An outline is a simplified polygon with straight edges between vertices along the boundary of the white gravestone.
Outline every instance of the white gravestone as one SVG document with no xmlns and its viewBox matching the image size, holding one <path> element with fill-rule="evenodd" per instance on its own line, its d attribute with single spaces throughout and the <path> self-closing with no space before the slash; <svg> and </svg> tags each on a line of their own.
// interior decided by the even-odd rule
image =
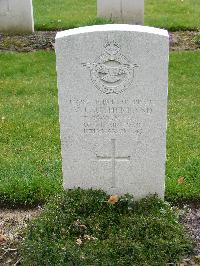
<svg viewBox="0 0 200 266">
<path fill-rule="evenodd" d="M 56 39 L 56 48 L 61 136 L 62 156 L 62 161 L 65 189 L 77 187 L 86 188 L 100 188 L 111 194 L 117 194 L 132 193 L 137 200 L 149 194 L 157 193 L 160 197 L 164 196 L 166 145 L 167 96 L 168 72 L 168 49 L 169 43 L 167 31 L 149 27 L 124 25 L 103 25 L 79 28 L 57 33 Z"/>
<path fill-rule="evenodd" d="M 126 23 L 139 25 L 143 25 L 144 23 L 144 0 L 97 0 L 97 16 L 105 18 L 110 19 L 117 23 Z"/>
<path fill-rule="evenodd" d="M 0 0 L 0 32 L 19 32 L 26 33 L 32 32 L 34 31 L 33 12 L 32 4 L 32 0 Z"/>
</svg>

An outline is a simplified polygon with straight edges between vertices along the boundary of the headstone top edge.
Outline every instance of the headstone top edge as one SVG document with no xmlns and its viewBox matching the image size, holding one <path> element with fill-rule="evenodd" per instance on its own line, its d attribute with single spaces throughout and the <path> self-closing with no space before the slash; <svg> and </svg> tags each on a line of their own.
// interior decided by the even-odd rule
<svg viewBox="0 0 200 266">
<path fill-rule="evenodd" d="M 104 25 L 97 25 L 81 27 L 67 30 L 63 31 L 57 32 L 56 36 L 56 40 L 66 37 L 74 35 L 77 35 L 85 33 L 100 32 L 105 32 L 116 31 L 121 32 L 119 31 L 130 32 L 138 32 L 145 33 L 154 34 L 162 36 L 169 38 L 169 35 L 167 30 L 162 29 L 153 27 L 136 25 L 122 24 L 106 24 Z"/>
</svg>

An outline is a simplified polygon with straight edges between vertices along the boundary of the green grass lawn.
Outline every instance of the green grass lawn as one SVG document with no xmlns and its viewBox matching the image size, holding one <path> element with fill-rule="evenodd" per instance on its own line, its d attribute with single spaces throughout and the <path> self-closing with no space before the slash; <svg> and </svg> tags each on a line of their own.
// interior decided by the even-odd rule
<svg viewBox="0 0 200 266">
<path fill-rule="evenodd" d="M 55 56 L 53 52 L 48 52 L 40 51 L 27 54 L 5 53 L 0 53 L 0 137 L 0 145 L 1 149 L 0 158 L 0 203 L 13 204 L 35 204 L 44 202 L 48 196 L 61 190 L 61 164 L 59 132 L 56 75 L 55 70 Z M 200 158 L 199 154 L 200 146 L 199 137 L 200 133 L 199 118 L 199 90 L 200 78 L 199 74 L 200 64 L 200 52 L 186 52 L 178 53 L 173 52 L 170 56 L 169 101 L 167 157 L 167 170 L 166 195 L 168 199 L 200 199 Z M 184 177 L 184 184 L 178 184 L 177 181 L 180 176 Z"/>
<path fill-rule="evenodd" d="M 35 27 L 38 30 L 67 29 L 80 26 L 87 25 L 103 23 L 107 23 L 108 21 L 96 18 L 96 0 L 59 0 L 55 1 L 49 0 L 33 0 L 34 11 Z M 153 26 L 170 29 L 171 30 L 192 29 L 196 29 L 200 27 L 200 5 L 199 0 L 145 0 L 145 25 Z"/>
<path fill-rule="evenodd" d="M 48 195 L 60 188 L 59 182 L 61 174 L 60 150 L 57 99 L 55 68 L 55 57 L 53 53 L 39 52 L 27 54 L 0 54 L 0 71 L 1 75 L 0 82 L 0 116 L 1 120 L 0 133 L 1 137 L 0 142 L 1 149 L 0 160 L 0 198 L 12 203 L 35 202 L 42 202 Z"/>
<path fill-rule="evenodd" d="M 168 142 L 167 147 L 167 194 L 169 197 L 180 198 L 196 198 L 200 199 L 200 143 L 199 139 L 200 133 L 200 122 L 199 118 L 200 110 L 200 86 L 199 88 L 200 80 L 199 70 L 200 68 L 200 52 L 183 52 L 181 53 L 172 53 L 170 59 L 169 92 L 168 128 L 168 134 L 167 138 Z M 185 181 L 185 184 L 177 184 L 177 177 L 184 177 Z"/>
</svg>

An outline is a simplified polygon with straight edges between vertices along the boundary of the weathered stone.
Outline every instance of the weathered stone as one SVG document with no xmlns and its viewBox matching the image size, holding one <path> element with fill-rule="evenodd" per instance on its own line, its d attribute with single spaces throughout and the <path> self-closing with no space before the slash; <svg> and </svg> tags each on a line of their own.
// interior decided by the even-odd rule
<svg viewBox="0 0 200 266">
<path fill-rule="evenodd" d="M 144 23 L 144 0 L 97 0 L 97 16 L 109 19 L 117 23 L 127 23 L 139 25 L 143 25 Z"/>
<path fill-rule="evenodd" d="M 32 32 L 34 31 L 33 12 L 32 4 L 32 0 L 0 0 L 0 31 L 5 32 L 20 32 L 25 33 Z"/>
<path fill-rule="evenodd" d="M 136 199 L 156 193 L 162 198 L 164 193 L 166 142 L 167 94 L 168 72 L 168 49 L 169 43 L 167 31 L 149 27 L 125 25 L 101 25 L 74 29 L 58 33 L 56 39 L 57 72 L 58 76 L 59 102 L 64 183 L 65 188 L 79 187 L 84 188 L 100 188 L 112 194 L 132 193 Z"/>
</svg>

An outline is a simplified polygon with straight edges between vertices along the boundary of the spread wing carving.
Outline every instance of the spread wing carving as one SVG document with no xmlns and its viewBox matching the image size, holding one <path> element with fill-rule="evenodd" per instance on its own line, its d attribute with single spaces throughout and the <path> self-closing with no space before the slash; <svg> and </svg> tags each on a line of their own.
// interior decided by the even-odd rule
<svg viewBox="0 0 200 266">
<path fill-rule="evenodd" d="M 101 65 L 101 67 L 98 72 L 98 73 L 102 75 L 101 78 L 103 80 L 107 82 L 112 83 L 119 81 L 123 78 L 123 74 L 127 73 L 126 72 L 123 66 L 115 67 L 109 66 L 109 67 L 105 65 Z"/>
</svg>

